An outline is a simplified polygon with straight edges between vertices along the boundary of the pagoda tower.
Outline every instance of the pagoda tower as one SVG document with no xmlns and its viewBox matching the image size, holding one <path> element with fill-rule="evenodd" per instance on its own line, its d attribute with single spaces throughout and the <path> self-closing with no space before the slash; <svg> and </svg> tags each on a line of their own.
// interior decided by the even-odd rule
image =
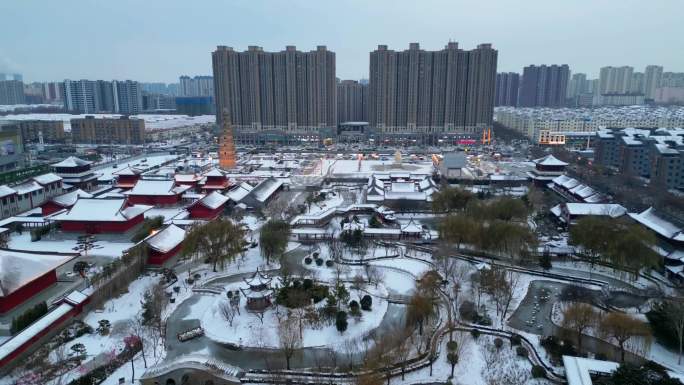
<svg viewBox="0 0 684 385">
<path fill-rule="evenodd" d="M 219 167 L 225 170 L 235 168 L 236 164 L 236 158 L 235 147 L 233 139 L 233 133 L 230 115 L 225 107 L 222 112 L 222 120 L 221 118 L 222 131 L 219 144 Z"/>
</svg>

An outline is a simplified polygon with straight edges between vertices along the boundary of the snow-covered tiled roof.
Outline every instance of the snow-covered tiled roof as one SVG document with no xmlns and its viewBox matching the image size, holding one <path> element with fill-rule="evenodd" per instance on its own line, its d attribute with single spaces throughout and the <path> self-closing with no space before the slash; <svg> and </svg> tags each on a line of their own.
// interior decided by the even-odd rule
<svg viewBox="0 0 684 385">
<path fill-rule="evenodd" d="M 615 362 L 591 359 L 569 356 L 563 356 L 562 358 L 565 369 L 568 385 L 592 385 L 591 373 L 592 374 L 600 373 L 604 375 L 608 375 L 614 371 L 619 367 L 619 364 Z"/>
<path fill-rule="evenodd" d="M 618 204 L 603 204 L 581 203 L 565 203 L 567 211 L 571 216 L 608 216 L 615 218 L 623 215 L 627 213 L 626 208 Z"/>
<path fill-rule="evenodd" d="M 534 163 L 539 165 L 548 166 L 566 166 L 569 164 L 567 163 L 562 161 L 553 156 L 553 155 L 550 154 L 546 156 L 538 159 L 533 160 Z"/>
<path fill-rule="evenodd" d="M 682 234 L 682 229 L 669 221 L 657 215 L 654 209 L 652 207 L 640 213 L 629 213 L 628 215 L 635 220 L 645 226 L 666 238 L 680 241 L 684 241 L 684 234 Z"/>
<path fill-rule="evenodd" d="M 187 183 L 192 182 L 196 182 L 202 179 L 202 177 L 196 174 L 175 174 L 174 177 L 175 181 L 180 182 L 185 182 Z"/>
<path fill-rule="evenodd" d="M 186 234 L 185 230 L 173 224 L 171 224 L 162 230 L 148 237 L 145 241 L 149 247 L 161 253 L 165 253 L 173 249 L 181 243 L 184 239 Z"/>
<path fill-rule="evenodd" d="M 33 181 L 29 181 L 16 186 L 14 186 L 14 190 L 19 194 L 25 194 L 29 193 L 43 189 L 43 186 Z"/>
<path fill-rule="evenodd" d="M 128 166 L 124 168 L 113 172 L 112 171 L 112 175 L 123 176 L 134 176 L 142 174 L 144 171 L 141 169 L 132 166 Z"/>
<path fill-rule="evenodd" d="M 247 195 L 252 191 L 253 187 L 249 184 L 244 181 L 237 186 L 229 191 L 226 195 L 235 202 L 239 202 Z"/>
<path fill-rule="evenodd" d="M 391 185 L 391 191 L 394 192 L 398 193 L 411 192 L 415 192 L 416 190 L 415 184 L 412 182 L 392 182 Z"/>
<path fill-rule="evenodd" d="M 69 167 L 77 167 L 82 166 L 89 165 L 93 162 L 78 158 L 74 156 L 71 156 L 67 158 L 58 163 L 52 164 L 52 167 L 68 168 Z"/>
<path fill-rule="evenodd" d="M 76 290 L 74 290 L 65 297 L 64 300 L 69 303 L 73 305 L 79 305 L 85 302 L 88 298 L 88 296 L 80 291 Z"/>
<path fill-rule="evenodd" d="M 33 180 L 42 185 L 46 185 L 52 183 L 62 180 L 63 179 L 59 176 L 53 173 L 48 173 L 42 175 L 36 176 L 32 178 Z"/>
<path fill-rule="evenodd" d="M 147 211 L 153 208 L 153 206 L 145 205 L 135 205 L 127 207 L 121 211 L 121 213 L 126 219 L 130 219 L 134 218 L 139 215 L 143 214 Z"/>
<path fill-rule="evenodd" d="M 264 202 L 270 198 L 283 184 L 283 180 L 272 178 L 268 178 L 263 181 L 256 186 L 254 188 L 251 192 L 255 199 L 260 202 Z"/>
<path fill-rule="evenodd" d="M 77 256 L 75 255 L 61 255 L 43 254 L 24 252 L 5 250 L 0 250 L 0 291 L 0 296 L 6 296 L 37 278 L 62 265 Z"/>
<path fill-rule="evenodd" d="M 205 176 L 220 177 L 224 177 L 225 175 L 223 172 L 218 169 L 214 168 L 208 172 L 203 175 Z"/>
<path fill-rule="evenodd" d="M 80 189 L 78 189 L 68 193 L 58 196 L 52 199 L 52 201 L 59 205 L 63 207 L 69 207 L 74 205 L 79 198 L 92 198 L 93 195 Z"/>
<path fill-rule="evenodd" d="M 50 327 L 55 322 L 67 314 L 74 308 L 71 304 L 64 303 L 49 312 L 0 346 L 0 361 L 1 361 L 26 344 L 39 334 Z"/>
<path fill-rule="evenodd" d="M 163 196 L 178 195 L 192 187 L 190 186 L 175 186 L 175 180 L 162 180 L 140 179 L 131 190 L 124 193 L 126 195 L 153 196 Z"/>
<path fill-rule="evenodd" d="M 0 198 L 14 194 L 16 194 L 16 191 L 6 185 L 1 185 L 0 188 Z"/>
<path fill-rule="evenodd" d="M 71 209 L 64 213 L 54 216 L 52 219 L 60 221 L 83 221 L 112 222 L 123 222 L 143 213 L 152 208 L 152 206 L 142 205 L 136 205 L 129 207 L 125 207 L 126 199 L 122 198 L 99 199 L 95 198 L 79 198 Z"/>
<path fill-rule="evenodd" d="M 423 229 L 421 225 L 418 224 L 412 220 L 411 219 L 408 223 L 403 226 L 402 225 L 401 231 L 404 233 L 422 233 Z"/>
<path fill-rule="evenodd" d="M 212 210 L 217 208 L 221 206 L 227 202 L 230 198 L 215 191 L 211 193 L 198 200 L 197 203 L 202 205 Z"/>
</svg>

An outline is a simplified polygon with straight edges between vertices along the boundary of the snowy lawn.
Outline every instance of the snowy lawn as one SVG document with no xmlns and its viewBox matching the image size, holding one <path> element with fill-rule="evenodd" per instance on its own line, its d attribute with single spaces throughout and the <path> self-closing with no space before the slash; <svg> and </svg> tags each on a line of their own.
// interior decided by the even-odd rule
<svg viewBox="0 0 684 385">
<path fill-rule="evenodd" d="M 70 253 L 76 253 L 74 249 L 77 245 L 77 241 L 76 236 L 72 239 L 48 240 L 47 237 L 35 242 L 31 242 L 31 236 L 29 231 L 25 231 L 21 234 L 13 233 L 8 242 L 9 249 L 32 251 Z M 99 248 L 94 248 L 88 252 L 89 256 L 99 257 L 120 258 L 124 251 L 135 245 L 131 242 L 113 242 L 96 238 L 95 246 L 102 246 Z"/>
<path fill-rule="evenodd" d="M 454 338 L 459 346 L 457 352 L 459 359 L 454 368 L 454 378 L 450 381 L 456 385 L 487 385 L 491 383 L 498 383 L 510 385 L 544 385 L 553 383 L 545 379 L 531 379 L 531 365 L 528 360 L 517 356 L 506 340 L 501 350 L 496 350 L 493 345 L 494 337 L 484 335 L 474 340 L 469 333 L 454 332 Z M 428 367 L 406 374 L 404 381 L 400 376 L 395 377 L 390 381 L 390 385 L 408 385 L 420 383 L 431 383 L 446 382 L 451 376 L 451 366 L 447 359 L 448 351 L 446 345 L 449 339 L 446 334 L 440 346 L 440 355 L 433 364 L 432 377 Z"/>
<path fill-rule="evenodd" d="M 243 346 L 274 348 L 279 348 L 278 326 L 278 314 L 283 317 L 288 309 L 282 306 L 277 306 L 277 315 L 275 307 L 270 308 L 264 313 L 263 324 L 257 316 L 247 311 L 244 302 L 241 303 L 240 315 L 236 316 L 231 327 L 219 312 L 219 305 L 228 301 L 224 296 L 205 296 L 190 308 L 191 318 L 200 318 L 206 336 L 220 343 L 230 343 Z M 303 329 L 302 347 L 327 346 L 342 349 L 344 341 L 360 338 L 379 326 L 387 310 L 388 305 L 387 301 L 379 297 L 386 297 L 387 293 L 383 286 L 376 288 L 369 286 L 368 290 L 373 297 L 372 311 L 362 311 L 362 316 L 358 321 L 350 316 L 348 328 L 343 334 L 337 331 L 334 323 L 330 324 L 325 323 L 316 327 L 306 323 Z M 225 286 L 227 290 L 236 290 L 245 284 L 237 283 Z M 319 308 L 325 305 L 325 299 L 314 306 Z M 357 299 L 355 293 L 352 289 L 352 299 Z"/>
<path fill-rule="evenodd" d="M 417 278 L 422 276 L 426 272 L 432 270 L 432 267 L 428 264 L 424 262 L 417 260 L 409 258 L 404 258 L 400 257 L 398 258 L 386 259 L 374 261 L 370 263 L 375 266 L 380 266 L 394 268 L 406 271 L 412 274 Z"/>
</svg>

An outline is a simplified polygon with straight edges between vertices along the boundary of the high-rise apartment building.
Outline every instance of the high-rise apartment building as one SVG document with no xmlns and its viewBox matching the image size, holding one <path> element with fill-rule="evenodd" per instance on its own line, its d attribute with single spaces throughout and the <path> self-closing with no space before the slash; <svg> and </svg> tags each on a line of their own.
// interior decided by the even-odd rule
<svg viewBox="0 0 684 385">
<path fill-rule="evenodd" d="M 337 105 L 338 123 L 351 122 L 367 122 L 368 118 L 368 85 L 360 83 L 354 80 L 342 80 L 337 85 Z"/>
<path fill-rule="evenodd" d="M 587 75 L 583 73 L 576 73 L 572 75 L 572 76 L 568 84 L 567 97 L 573 99 L 584 93 L 587 93 L 589 88 L 589 82 L 587 79 Z"/>
<path fill-rule="evenodd" d="M 250 46 L 247 51 L 239 52 L 228 46 L 219 46 L 212 54 L 217 119 L 220 123 L 224 108 L 228 108 L 227 113 L 231 118 L 236 140 L 240 142 L 262 142 L 298 140 L 315 140 L 321 138 L 322 131 L 332 132 L 336 126 L 337 117 L 335 65 L 335 53 L 330 51 L 324 46 L 318 46 L 316 50 L 308 52 L 299 51 L 293 46 L 287 46 L 283 52 L 265 52 L 261 47 Z"/>
<path fill-rule="evenodd" d="M 520 75 L 517 73 L 510 72 L 508 73 L 498 73 L 496 79 L 495 102 L 495 106 L 518 106 L 518 99 L 520 83 Z"/>
<path fill-rule="evenodd" d="M 180 96 L 188 97 L 207 96 L 214 97 L 214 82 L 212 76 L 196 76 L 192 78 L 185 75 L 179 78 Z"/>
<path fill-rule="evenodd" d="M 64 92 L 63 87 L 63 83 L 59 82 L 47 82 L 42 84 L 42 93 L 44 101 L 48 103 L 55 102 L 59 102 L 63 100 L 63 94 Z"/>
<path fill-rule="evenodd" d="M 661 78 L 660 87 L 684 87 L 684 73 L 680 72 L 663 72 Z"/>
<path fill-rule="evenodd" d="M 616 67 L 608 66 L 600 69 L 599 83 L 600 81 L 599 90 L 599 94 L 603 95 L 610 94 L 626 94 L 630 92 L 633 75 L 633 67 L 629 66 Z"/>
<path fill-rule="evenodd" d="M 121 81 L 112 81 L 96 80 L 98 81 L 84 80 L 73 81 L 71 80 L 65 80 L 63 84 L 63 97 L 65 108 L 69 112 L 87 113 L 106 112 L 126 114 L 136 114 L 142 112 L 143 108 L 142 101 L 142 92 L 139 83 L 131 80 Z"/>
<path fill-rule="evenodd" d="M 630 86 L 629 93 L 634 94 L 645 94 L 645 74 L 641 72 L 633 72 L 631 81 Z"/>
<path fill-rule="evenodd" d="M 413 140 L 427 142 L 434 142 L 442 137 L 477 136 L 482 130 L 491 127 L 496 79 L 497 51 L 489 44 L 480 44 L 475 50 L 460 50 L 457 43 L 451 41 L 443 50 L 435 51 L 421 50 L 418 43 L 411 43 L 408 50 L 400 51 L 390 50 L 383 44 L 370 54 L 369 124 L 382 139 Z"/>
<path fill-rule="evenodd" d="M 93 113 L 100 111 L 99 93 L 98 89 L 97 82 L 88 80 L 82 80 L 74 81 L 66 79 L 63 83 L 63 97 L 65 109 L 70 112 Z"/>
<path fill-rule="evenodd" d="M 650 65 L 645 68 L 644 90 L 645 97 L 649 99 L 655 99 L 656 90 L 660 85 L 661 80 L 663 72 L 663 67 L 655 65 Z"/>
<path fill-rule="evenodd" d="M 519 100 L 519 105 L 525 107 L 543 106 L 544 107 L 561 107 L 565 105 L 567 92 L 568 81 L 570 73 L 569 67 L 566 63 L 562 65 L 543 65 L 539 66 L 531 65 L 524 68 Z"/>
<path fill-rule="evenodd" d="M 21 74 L 15 73 L 0 73 L 0 81 L 9 80 L 23 81 L 23 77 Z"/>
<path fill-rule="evenodd" d="M 124 114 L 137 114 L 143 112 L 142 95 L 142 91 L 138 82 L 129 80 L 124 81 L 112 81 L 113 100 L 115 101 L 114 112 Z"/>
<path fill-rule="evenodd" d="M 24 104 L 25 102 L 24 85 L 22 81 L 18 80 L 0 80 L 0 105 L 7 105 Z"/>
</svg>

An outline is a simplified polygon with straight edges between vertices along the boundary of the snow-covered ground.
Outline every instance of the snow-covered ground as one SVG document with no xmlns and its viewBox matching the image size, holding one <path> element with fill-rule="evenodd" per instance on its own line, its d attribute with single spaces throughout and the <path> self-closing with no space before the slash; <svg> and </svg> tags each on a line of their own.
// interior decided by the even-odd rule
<svg viewBox="0 0 684 385">
<path fill-rule="evenodd" d="M 31 235 L 29 231 L 24 231 L 22 234 L 12 233 L 8 242 L 8 247 L 12 249 L 21 250 L 47 252 L 75 253 L 74 247 L 77 247 L 77 238 L 68 239 L 50 240 L 48 235 L 41 240 L 34 242 L 31 241 Z M 134 245 L 132 242 L 115 242 L 96 238 L 95 248 L 88 252 L 89 256 L 115 258 L 119 258 L 127 248 L 128 249 Z"/>
<path fill-rule="evenodd" d="M 501 382 L 492 382 L 510 385 L 533 385 L 552 384 L 549 380 L 541 379 L 531 379 L 531 365 L 528 360 L 517 356 L 506 340 L 501 350 L 496 350 L 493 346 L 493 337 L 484 335 L 476 339 L 466 333 L 453 333 L 459 346 L 457 352 L 459 359 L 454 368 L 454 376 L 451 382 L 456 385 L 490 385 L 489 379 L 496 379 Z M 429 367 L 406 374 L 404 381 L 400 376 L 391 378 L 390 385 L 409 385 L 421 383 L 435 383 L 448 381 L 451 374 L 451 366 L 447 359 L 448 351 L 446 345 L 449 339 L 445 336 L 440 346 L 440 355 L 433 364 L 431 377 Z"/>
<path fill-rule="evenodd" d="M 192 306 L 191 314 L 193 318 L 200 318 L 206 336 L 218 342 L 247 346 L 271 348 L 279 348 L 278 324 L 278 317 L 287 317 L 287 308 L 280 306 L 268 309 L 263 315 L 263 322 L 253 313 L 248 312 L 243 301 L 240 312 L 235 318 L 232 326 L 220 315 L 219 306 L 228 300 L 222 296 L 210 296 L 204 295 L 200 301 Z M 343 333 L 337 331 L 334 323 L 325 323 L 316 327 L 306 324 L 303 328 L 302 347 L 326 346 L 342 349 L 344 341 L 356 339 L 364 336 L 373 329 L 379 326 L 387 310 L 388 302 L 380 297 L 386 297 L 387 292 L 381 285 L 376 288 L 371 286 L 367 289 L 373 297 L 372 311 L 362 311 L 362 316 L 358 321 L 353 317 L 349 317 L 348 329 Z M 243 282 L 225 286 L 227 290 L 236 290 L 241 287 L 245 287 Z M 325 305 L 325 299 L 315 306 L 318 308 Z"/>
</svg>

